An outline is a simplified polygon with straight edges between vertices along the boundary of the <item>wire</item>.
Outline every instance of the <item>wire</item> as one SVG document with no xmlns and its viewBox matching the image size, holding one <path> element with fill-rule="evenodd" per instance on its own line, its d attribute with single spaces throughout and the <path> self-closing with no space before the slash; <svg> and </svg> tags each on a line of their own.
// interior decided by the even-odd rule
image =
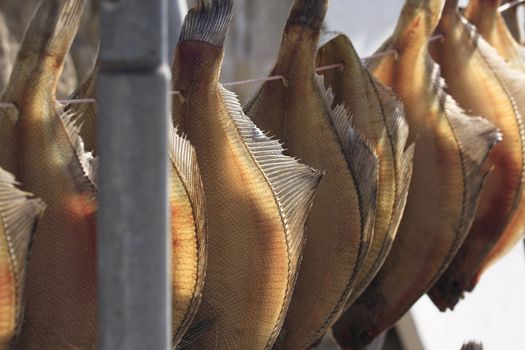
<svg viewBox="0 0 525 350">
<path fill-rule="evenodd" d="M 277 76 L 264 77 L 232 82 L 223 83 L 223 87 L 230 87 L 256 83 L 281 80 L 286 83 L 285 77 L 281 75 L 275 75 Z M 96 103 L 96 98 L 85 98 L 83 99 L 70 99 L 58 100 L 58 103 L 65 105 L 72 104 L 87 104 Z M 502 5 L 497 9 L 500 13 L 504 12 L 512 8 L 525 3 L 525 0 L 516 0 Z M 315 71 L 319 73 L 321 72 L 336 69 L 340 69 L 344 68 L 344 64 L 336 64 L 317 67 Z M 396 54 L 396 50 L 392 49 L 363 58 L 362 61 L 364 61 L 376 58 L 387 56 L 392 54 Z M 0 109 L 16 108 L 16 105 L 10 102 L 0 102 Z M 439 34 L 429 38 L 429 43 L 438 40 L 443 40 L 444 36 Z M 171 91 L 171 95 L 180 95 L 179 91 Z"/>
</svg>

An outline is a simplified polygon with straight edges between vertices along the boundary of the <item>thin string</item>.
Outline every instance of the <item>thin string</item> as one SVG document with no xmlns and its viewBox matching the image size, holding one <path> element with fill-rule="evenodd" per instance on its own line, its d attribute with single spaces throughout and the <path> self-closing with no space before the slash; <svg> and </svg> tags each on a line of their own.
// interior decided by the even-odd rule
<svg viewBox="0 0 525 350">
<path fill-rule="evenodd" d="M 223 83 L 223 87 L 230 87 L 256 83 L 281 80 L 286 83 L 285 77 L 281 75 L 275 75 L 277 76 L 264 77 L 245 80 L 232 82 Z M 70 99 L 58 100 L 58 103 L 65 105 L 70 104 L 89 104 L 96 103 L 96 98 L 84 98 L 82 99 Z M 497 9 L 501 13 L 507 11 L 514 7 L 518 6 L 525 3 L 525 0 L 516 0 L 502 5 Z M 363 58 L 362 61 L 370 60 L 370 59 L 382 57 L 397 53 L 397 50 L 392 49 Z M 334 64 L 323 66 L 316 68 L 316 72 L 319 73 L 325 71 L 344 68 L 344 64 Z M 8 102 L 0 102 L 0 109 L 12 108 L 16 108 L 15 104 Z M 445 39 L 443 35 L 439 34 L 429 38 L 429 42 Z M 171 91 L 171 95 L 180 95 L 180 92 L 176 91 Z"/>
</svg>

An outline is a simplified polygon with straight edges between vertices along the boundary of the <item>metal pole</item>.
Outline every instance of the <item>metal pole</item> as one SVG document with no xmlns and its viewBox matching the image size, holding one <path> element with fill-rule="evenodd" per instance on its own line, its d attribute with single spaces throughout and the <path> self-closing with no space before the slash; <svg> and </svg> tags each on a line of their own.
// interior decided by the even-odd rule
<svg viewBox="0 0 525 350">
<path fill-rule="evenodd" d="M 170 76 L 167 61 L 168 27 L 167 23 L 168 5 L 167 0 L 103 0 L 101 11 L 102 35 L 100 62 L 100 73 L 97 86 L 98 111 L 97 146 L 100 156 L 98 230 L 98 293 L 99 299 L 98 348 L 104 350 L 168 350 L 171 345 L 171 309 L 169 287 L 168 183 L 168 148 L 167 137 L 170 100 L 168 96 Z"/>
<path fill-rule="evenodd" d="M 186 0 L 169 0 L 168 7 L 169 5 L 169 20 L 168 24 L 169 28 L 169 37 L 168 50 L 169 62 L 173 61 L 176 46 L 178 42 L 183 22 L 185 16 L 188 11 L 188 8 Z"/>
</svg>

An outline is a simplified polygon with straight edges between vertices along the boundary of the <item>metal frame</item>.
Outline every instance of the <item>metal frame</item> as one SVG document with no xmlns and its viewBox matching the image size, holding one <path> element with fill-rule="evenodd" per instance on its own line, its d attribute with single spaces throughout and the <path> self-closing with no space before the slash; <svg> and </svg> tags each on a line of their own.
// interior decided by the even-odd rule
<svg viewBox="0 0 525 350">
<path fill-rule="evenodd" d="M 98 347 L 103 350 L 171 349 L 171 288 L 169 283 L 170 253 L 168 190 L 168 133 L 170 109 L 169 87 L 170 77 L 168 62 L 168 41 L 175 42 L 182 20 L 183 1 L 173 0 L 168 12 L 168 0 L 103 0 L 101 9 L 102 37 L 100 61 L 100 73 L 97 86 L 98 111 L 97 146 L 100 155 L 99 176 L 99 207 L 97 219 L 98 269 Z M 168 30 L 168 14 L 171 15 L 171 31 Z"/>
</svg>

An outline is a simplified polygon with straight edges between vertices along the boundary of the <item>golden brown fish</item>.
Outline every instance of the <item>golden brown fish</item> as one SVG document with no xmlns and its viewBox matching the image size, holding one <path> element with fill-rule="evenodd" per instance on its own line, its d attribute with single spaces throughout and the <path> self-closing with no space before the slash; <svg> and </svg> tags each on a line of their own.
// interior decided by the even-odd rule
<svg viewBox="0 0 525 350">
<path fill-rule="evenodd" d="M 468 237 L 447 270 L 428 294 L 440 309 L 453 308 L 465 290 L 472 290 L 491 250 L 497 249 L 497 255 L 502 254 L 522 237 L 525 226 L 525 210 L 523 198 L 525 194 L 523 187 L 525 175 L 525 131 L 522 118 L 525 111 L 525 74 L 511 68 L 459 13 L 457 7 L 458 1 L 447 1 L 438 30 L 444 36 L 444 40 L 433 42 L 431 46 L 433 56 L 440 63 L 447 86 L 447 90 L 458 102 L 464 108 L 476 114 L 485 116 L 499 128 L 503 135 L 503 142 L 490 154 L 490 164 L 493 169 L 483 190 L 479 208 Z M 501 242 L 501 247 L 496 247 Z"/>
<path fill-rule="evenodd" d="M 384 55 L 393 50 L 398 53 L 383 56 L 369 63 L 370 71 L 383 83 L 393 88 L 403 102 L 410 129 L 409 142 L 416 140 L 413 172 L 405 211 L 393 246 L 382 268 L 366 290 L 338 321 L 333 328 L 333 334 L 344 349 L 361 349 L 379 334 L 393 325 L 432 285 L 448 265 L 466 236 L 473 220 L 480 193 L 487 171 L 483 166 L 490 150 L 500 136 L 491 123 L 481 118 L 468 117 L 444 91 L 438 67 L 429 56 L 427 42 L 439 20 L 444 0 L 406 0 L 394 34 L 382 48 Z"/>
<path fill-rule="evenodd" d="M 205 226 L 205 202 L 201 179 L 195 152 L 189 141 L 178 135 L 176 130 L 170 129 L 170 157 L 172 165 L 170 169 L 170 191 L 169 196 L 171 212 L 171 221 L 172 263 L 171 267 L 172 285 L 172 308 L 173 346 L 177 345 L 191 324 L 200 303 L 205 274 L 207 256 Z"/>
<path fill-rule="evenodd" d="M 28 267 L 28 261 L 31 242 L 36 228 L 36 224 L 45 207 L 44 203 L 38 199 L 33 199 L 31 195 L 18 189 L 14 177 L 9 173 L 0 168 L 0 350 L 8 350 L 13 348 L 13 344 L 22 324 L 23 314 L 25 278 Z"/>
<path fill-rule="evenodd" d="M 351 305 L 367 286 L 379 270 L 387 256 L 395 237 L 405 207 L 412 170 L 413 146 L 407 149 L 408 128 L 403 107 L 391 90 L 378 82 L 364 66 L 348 38 L 344 34 L 330 33 L 322 37 L 317 54 L 317 66 L 326 66 L 343 63 L 345 67 L 341 70 L 329 70 L 323 71 L 326 86 L 332 88 L 335 94 L 334 107 L 338 104 L 343 104 L 353 117 L 353 127 L 372 143 L 379 160 L 377 200 L 374 233 L 370 249 L 356 281 L 356 285 L 346 305 Z"/>
<path fill-rule="evenodd" d="M 81 103 L 73 103 L 69 104 L 65 107 L 66 112 L 78 115 L 81 119 L 81 124 L 82 124 L 80 132 L 86 150 L 91 151 L 96 155 L 96 131 L 97 109 L 96 103 L 89 101 L 85 101 Z M 81 100 L 86 100 L 95 99 L 96 95 L 96 80 L 98 73 L 98 61 L 97 61 L 91 72 L 71 96 L 70 99 Z"/>
<path fill-rule="evenodd" d="M 56 349 L 71 348 L 94 349 L 96 342 L 96 248 L 95 215 L 96 209 L 93 161 L 89 154 L 84 152 L 75 117 L 64 113 L 62 107 L 55 101 L 55 91 L 65 58 L 78 27 L 84 4 L 84 0 L 44 0 L 37 9 L 23 40 L 7 89 L 1 100 L 13 102 L 18 108 L 6 110 L 0 121 L 0 165 L 20 179 L 24 189 L 43 199 L 48 205 L 45 215 L 40 222 L 32 247 L 31 265 L 27 275 L 26 302 L 25 316 L 18 345 L 22 349 Z"/>
<path fill-rule="evenodd" d="M 200 0 L 186 17 L 176 51 L 173 69 L 173 87 L 181 93 L 174 98 L 173 121 L 188 137 L 195 148 L 203 182 L 207 207 L 208 231 L 208 263 L 202 301 L 195 320 L 213 320 L 213 327 L 187 348 L 193 349 L 268 349 L 272 347 L 280 329 L 290 300 L 304 243 L 304 226 L 321 174 L 282 154 L 283 150 L 278 142 L 270 139 L 247 118 L 234 94 L 224 89 L 218 82 L 224 49 L 223 44 L 232 14 L 233 0 Z"/>
<path fill-rule="evenodd" d="M 514 38 L 511 33 L 498 9 L 502 1 L 494 0 L 470 0 L 464 11 L 465 18 L 476 27 L 477 31 L 491 46 L 495 48 L 498 53 L 515 68 L 525 73 L 525 48 L 520 45 Z"/>
<path fill-rule="evenodd" d="M 316 51 L 322 22 L 327 9 L 328 0 L 295 0 L 283 36 L 279 56 L 270 75 L 283 75 L 285 82 L 273 81 L 265 83 L 247 108 L 247 112 L 257 125 L 279 138 L 284 144 L 290 155 L 295 156 L 317 168 L 325 170 L 326 174 L 319 188 L 307 225 L 307 241 L 297 283 L 289 310 L 276 347 L 280 349 L 304 349 L 316 342 L 335 321 L 342 310 L 355 284 L 355 279 L 367 254 L 373 231 L 377 184 L 377 158 L 358 131 L 353 128 L 353 118 L 342 105 L 335 106 L 333 92 L 325 88 L 322 76 L 317 76 L 315 72 Z"/>
</svg>

